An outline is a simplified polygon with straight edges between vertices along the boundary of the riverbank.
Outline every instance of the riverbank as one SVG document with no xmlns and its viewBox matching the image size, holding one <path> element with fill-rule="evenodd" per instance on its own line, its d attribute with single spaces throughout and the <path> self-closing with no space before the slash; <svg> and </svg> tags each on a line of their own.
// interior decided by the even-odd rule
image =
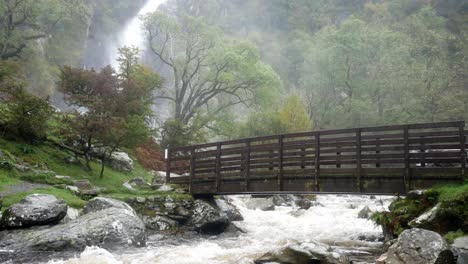
<svg viewBox="0 0 468 264">
<path fill-rule="evenodd" d="M 251 263 L 269 253 L 280 250 L 288 246 L 307 242 L 311 243 L 316 242 L 328 244 L 333 253 L 346 256 L 353 261 L 357 260 L 371 263 L 380 253 L 383 243 L 380 229 L 372 221 L 358 217 L 361 210 L 366 206 L 373 210 L 384 210 L 392 200 L 392 197 L 377 197 L 345 195 L 341 196 L 329 195 L 321 195 L 312 201 L 309 209 L 302 209 L 297 205 L 287 200 L 282 202 L 275 199 L 278 205 L 273 205 L 268 208 L 261 206 L 265 204 L 263 198 L 251 198 L 247 196 L 234 196 L 231 201 L 238 209 L 244 220 L 234 222 L 238 229 L 233 232 L 228 230 L 218 235 L 207 235 L 189 231 L 181 233 L 167 232 L 150 232 L 146 247 L 140 247 L 115 250 L 105 250 L 101 248 L 90 247 L 83 251 L 72 254 L 66 252 L 52 256 L 53 261 L 49 262 L 54 264 L 65 263 L 168 263 L 174 264 L 191 263 L 211 263 L 215 264 L 238 263 Z"/>
</svg>

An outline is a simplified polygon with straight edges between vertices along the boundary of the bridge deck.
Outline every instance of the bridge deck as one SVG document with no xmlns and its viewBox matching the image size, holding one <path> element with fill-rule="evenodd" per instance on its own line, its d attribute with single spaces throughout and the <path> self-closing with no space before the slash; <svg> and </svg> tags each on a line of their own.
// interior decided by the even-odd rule
<svg viewBox="0 0 468 264">
<path fill-rule="evenodd" d="M 465 122 L 445 122 L 317 131 L 269 136 L 212 143 L 169 149 L 167 159 L 167 182 L 188 185 L 192 194 L 253 194 L 276 193 L 355 193 L 384 194 L 405 193 L 411 189 L 427 188 L 440 183 L 459 183 L 464 180 L 467 157 L 466 153 Z M 183 175 L 182 177 L 171 177 L 171 172 Z"/>
</svg>

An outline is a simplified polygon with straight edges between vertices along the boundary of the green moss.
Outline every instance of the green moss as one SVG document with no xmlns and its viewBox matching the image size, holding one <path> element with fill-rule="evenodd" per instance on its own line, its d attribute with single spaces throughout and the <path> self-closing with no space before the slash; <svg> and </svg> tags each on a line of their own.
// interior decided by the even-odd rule
<svg viewBox="0 0 468 264">
<path fill-rule="evenodd" d="M 52 188 L 40 188 L 36 189 L 26 192 L 17 193 L 3 197 L 3 206 L 2 210 L 4 210 L 8 207 L 18 202 L 25 197 L 31 194 L 50 194 L 56 197 L 64 200 L 68 206 L 75 208 L 83 208 L 86 202 L 76 196 L 68 190 L 60 189 L 50 187 Z"/>
<path fill-rule="evenodd" d="M 376 224 L 381 225 L 395 236 L 397 236 L 406 229 L 410 228 L 409 227 L 408 223 L 423 213 L 431 208 L 437 203 L 437 199 L 438 193 L 430 191 L 426 191 L 423 195 L 419 196 L 408 196 L 405 198 L 399 198 L 392 202 L 389 207 L 390 212 L 377 212 L 372 215 L 371 218 Z"/>
<path fill-rule="evenodd" d="M 456 230 L 458 231 L 452 231 L 447 233 L 444 237 L 450 244 L 452 244 L 456 238 L 462 237 L 468 235 L 461 230 Z"/>
</svg>

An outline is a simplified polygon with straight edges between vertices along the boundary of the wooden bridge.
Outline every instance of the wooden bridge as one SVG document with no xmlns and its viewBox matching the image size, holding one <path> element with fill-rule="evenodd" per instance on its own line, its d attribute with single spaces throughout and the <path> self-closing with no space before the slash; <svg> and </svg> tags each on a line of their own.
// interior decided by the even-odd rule
<svg viewBox="0 0 468 264">
<path fill-rule="evenodd" d="M 412 189 L 427 188 L 440 183 L 460 183 L 464 181 L 467 156 L 466 157 L 465 121 L 399 125 L 305 132 L 234 140 L 168 149 L 167 154 L 167 183 L 188 184 L 191 194 L 246 194 L 283 193 L 348 193 L 403 194 Z M 180 175 L 176 177 L 171 172 Z"/>
</svg>

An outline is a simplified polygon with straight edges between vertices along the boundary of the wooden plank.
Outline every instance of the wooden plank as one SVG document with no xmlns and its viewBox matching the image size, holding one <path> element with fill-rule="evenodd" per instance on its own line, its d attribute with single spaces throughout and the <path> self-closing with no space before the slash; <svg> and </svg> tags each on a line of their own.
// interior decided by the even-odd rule
<svg viewBox="0 0 468 264">
<path fill-rule="evenodd" d="M 450 128 L 448 127 L 458 128 L 461 124 L 464 121 L 455 121 L 453 122 L 443 122 L 431 123 L 413 124 L 405 125 L 410 129 L 420 129 L 439 128 Z"/>
</svg>

